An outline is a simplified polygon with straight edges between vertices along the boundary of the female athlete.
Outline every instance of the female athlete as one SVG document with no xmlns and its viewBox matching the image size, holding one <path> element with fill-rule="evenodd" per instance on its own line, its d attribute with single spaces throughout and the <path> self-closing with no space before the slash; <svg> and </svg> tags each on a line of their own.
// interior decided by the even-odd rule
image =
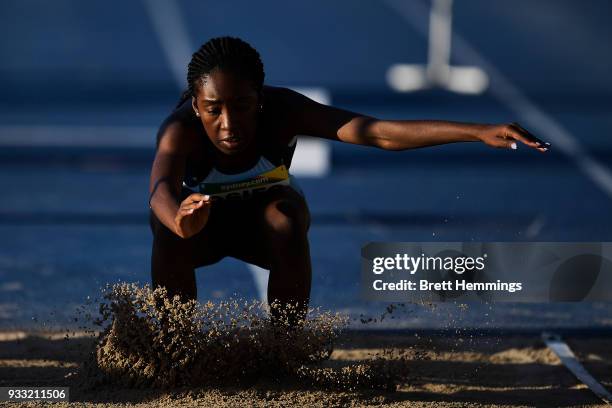
<svg viewBox="0 0 612 408">
<path fill-rule="evenodd" d="M 296 144 L 296 135 L 307 135 L 343 142 L 396 151 L 457 142 L 478 141 L 497 148 L 516 148 L 517 141 L 545 153 L 548 146 L 515 123 L 497 125 L 460 123 L 441 121 L 398 121 L 384 120 L 320 104 L 292 90 L 264 85 L 264 68 L 257 51 L 240 39 L 228 37 L 210 39 L 194 55 L 188 66 L 188 88 L 175 109 L 163 122 L 157 136 L 156 153 L 150 177 L 150 225 L 153 233 L 152 262 L 152 287 L 164 286 L 170 296 L 178 295 L 185 300 L 196 298 L 195 268 L 215 263 L 228 256 L 269 269 L 268 302 L 296 311 L 291 319 L 301 319 L 307 309 L 311 285 L 311 262 L 307 235 L 310 224 L 310 214 L 303 192 L 288 171 Z"/>
</svg>

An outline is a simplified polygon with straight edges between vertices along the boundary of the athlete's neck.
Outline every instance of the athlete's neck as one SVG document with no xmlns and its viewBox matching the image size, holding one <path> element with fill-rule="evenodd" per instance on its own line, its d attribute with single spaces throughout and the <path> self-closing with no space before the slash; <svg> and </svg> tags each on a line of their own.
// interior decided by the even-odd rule
<svg viewBox="0 0 612 408">
<path fill-rule="evenodd" d="M 259 159 L 260 153 L 254 140 L 253 140 L 249 146 L 243 151 L 235 155 L 227 155 L 215 149 L 215 166 L 221 173 L 231 174 L 240 173 L 248 170 L 255 166 Z"/>
</svg>

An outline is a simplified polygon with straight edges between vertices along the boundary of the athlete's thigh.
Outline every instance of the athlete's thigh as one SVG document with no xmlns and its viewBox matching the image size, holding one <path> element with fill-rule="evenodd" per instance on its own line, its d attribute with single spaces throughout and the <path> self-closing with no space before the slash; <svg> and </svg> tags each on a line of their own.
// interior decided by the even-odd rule
<svg viewBox="0 0 612 408">
<path fill-rule="evenodd" d="M 227 256 L 231 256 L 232 243 L 235 239 L 237 232 L 241 230 L 244 223 L 245 216 L 242 209 L 234 203 L 223 203 L 217 202 L 212 204 L 210 211 L 209 218 L 205 227 L 198 234 L 194 235 L 195 261 L 197 267 L 213 264 L 218 262 Z"/>
<path fill-rule="evenodd" d="M 234 238 L 232 246 L 228 252 L 233 257 L 266 269 L 270 269 L 270 258 L 273 254 L 273 249 L 267 240 L 266 231 L 266 213 L 271 211 L 286 212 L 286 216 L 301 216 L 307 223 L 307 229 L 310 224 L 310 215 L 307 204 L 302 196 L 290 187 L 281 187 L 272 189 L 252 199 L 244 201 L 249 204 L 242 212 L 243 217 L 241 223 L 240 233 Z"/>
<path fill-rule="evenodd" d="M 217 228 L 214 223 L 208 223 L 203 230 L 191 237 L 186 239 L 180 237 L 175 233 L 166 227 L 156 216 L 151 210 L 150 213 L 149 223 L 153 236 L 153 251 L 159 252 L 160 256 L 168 258 L 172 262 L 172 258 L 179 257 L 189 257 L 188 262 L 195 268 L 202 266 L 209 265 L 217 262 L 227 255 L 223 253 L 222 249 L 215 237 L 219 235 L 217 232 Z"/>
<path fill-rule="evenodd" d="M 229 200 L 225 202 L 214 202 L 211 207 L 211 212 L 208 225 L 210 237 L 214 242 L 218 253 L 224 256 L 228 256 L 268 269 L 269 263 L 260 232 L 260 222 L 255 202 L 251 199 L 245 200 Z"/>
</svg>

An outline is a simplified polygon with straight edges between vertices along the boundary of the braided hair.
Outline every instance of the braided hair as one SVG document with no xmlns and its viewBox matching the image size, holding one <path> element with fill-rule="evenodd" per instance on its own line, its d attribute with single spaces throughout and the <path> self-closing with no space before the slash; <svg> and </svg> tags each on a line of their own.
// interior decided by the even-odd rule
<svg viewBox="0 0 612 408">
<path fill-rule="evenodd" d="M 264 68 L 259 53 L 248 43 L 238 38 L 225 36 L 211 39 L 204 44 L 193 54 L 187 70 L 187 79 L 188 87 L 183 93 L 176 108 L 180 106 L 191 97 L 196 96 L 207 76 L 216 69 L 233 73 L 252 82 L 257 92 L 261 91 L 265 77 Z"/>
</svg>

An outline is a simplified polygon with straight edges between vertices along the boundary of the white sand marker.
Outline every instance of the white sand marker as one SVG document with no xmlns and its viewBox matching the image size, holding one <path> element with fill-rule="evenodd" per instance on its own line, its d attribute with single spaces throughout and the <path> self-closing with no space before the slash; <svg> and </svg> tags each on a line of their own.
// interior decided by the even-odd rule
<svg viewBox="0 0 612 408">
<path fill-rule="evenodd" d="M 562 340 L 560 336 L 553 333 L 542 332 L 542 338 L 548 348 L 550 348 L 561 361 L 564 366 L 579 380 L 586 385 L 596 395 L 607 404 L 612 405 L 612 394 L 603 387 L 584 367 L 578 360 L 568 345 Z"/>
</svg>

